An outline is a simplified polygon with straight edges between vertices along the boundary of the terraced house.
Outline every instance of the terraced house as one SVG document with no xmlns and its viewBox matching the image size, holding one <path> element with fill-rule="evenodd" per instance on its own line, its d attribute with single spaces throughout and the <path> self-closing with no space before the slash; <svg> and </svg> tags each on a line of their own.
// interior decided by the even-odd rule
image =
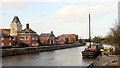
<svg viewBox="0 0 120 68">
<path fill-rule="evenodd" d="M 36 32 L 29 28 L 29 24 L 26 24 L 26 27 L 23 31 L 22 29 L 22 25 L 18 17 L 16 16 L 15 15 L 10 25 L 10 29 L 0 29 L 0 34 L 1 32 L 0 39 L 0 43 L 2 47 L 7 46 L 11 46 L 11 45 L 16 47 L 20 45 L 18 44 L 25 44 L 31 47 L 32 46 L 38 46 L 37 39 L 38 41 L 38 36 Z"/>
<path fill-rule="evenodd" d="M 78 35 L 74 34 L 63 34 L 59 36 L 58 35 L 59 44 L 76 44 L 78 40 Z"/>
<path fill-rule="evenodd" d="M 26 28 L 23 30 L 19 32 L 17 38 L 20 40 L 17 42 L 29 45 L 30 47 L 33 46 L 38 46 L 38 41 L 37 43 L 38 37 L 38 36 L 36 32 L 29 28 L 29 24 L 26 24 Z"/>
<path fill-rule="evenodd" d="M 53 31 L 50 32 L 52 33 L 41 33 L 40 37 L 39 35 L 40 42 L 41 44 L 46 45 L 52 45 L 56 44 L 55 39 L 55 34 L 54 36 Z"/>
<path fill-rule="evenodd" d="M 29 28 L 29 24 L 26 24 L 26 28 L 24 29 L 22 29 L 22 25 L 18 17 L 16 16 L 15 15 L 10 25 L 10 29 L 0 29 L 1 36 L 0 37 L 0 44 L 2 47 L 5 46 L 10 46 L 17 47 L 22 45 L 26 45 L 30 47 L 34 46 L 38 46 L 39 44 L 44 45 L 48 45 L 63 44 L 76 44 L 78 40 L 78 35 L 72 34 L 63 34 L 57 37 L 56 38 L 54 34 L 52 30 L 50 33 L 42 33 L 39 35 L 34 31 L 33 30 Z"/>
</svg>

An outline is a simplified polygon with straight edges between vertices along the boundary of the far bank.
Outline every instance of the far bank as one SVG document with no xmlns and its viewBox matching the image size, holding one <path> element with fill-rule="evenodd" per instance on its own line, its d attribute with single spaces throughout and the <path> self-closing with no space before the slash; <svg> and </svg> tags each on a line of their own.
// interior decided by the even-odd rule
<svg viewBox="0 0 120 68">
<path fill-rule="evenodd" d="M 18 48 L 2 49 L 0 49 L 0 52 L 3 52 L 1 54 L 3 55 L 0 55 L 1 56 L 3 57 L 8 56 L 18 55 L 23 54 L 31 53 L 40 52 L 49 51 L 63 49 L 77 47 L 84 46 L 84 44 L 67 44 L 65 45 L 58 45 L 48 46 L 44 46 L 32 47 Z"/>
</svg>

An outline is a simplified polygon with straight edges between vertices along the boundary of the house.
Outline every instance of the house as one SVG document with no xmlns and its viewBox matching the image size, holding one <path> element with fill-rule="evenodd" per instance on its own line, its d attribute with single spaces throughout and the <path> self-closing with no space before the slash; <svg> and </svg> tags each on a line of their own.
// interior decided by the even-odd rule
<svg viewBox="0 0 120 68">
<path fill-rule="evenodd" d="M 78 35 L 74 34 L 63 34 L 59 36 L 58 37 L 59 41 L 60 39 L 60 44 L 76 44 L 78 40 Z"/>
<path fill-rule="evenodd" d="M 9 35 L 4 33 L 0 33 L 0 47 L 8 47 L 12 45 L 12 39 L 13 37 Z"/>
<path fill-rule="evenodd" d="M 26 28 L 18 33 L 17 39 L 18 37 L 19 41 L 17 42 L 21 44 L 22 43 L 29 45 L 30 47 L 34 46 L 38 46 L 38 44 L 37 39 L 38 41 L 38 36 L 36 32 L 29 28 L 29 24 L 26 24 Z"/>
<path fill-rule="evenodd" d="M 41 33 L 40 37 L 39 35 L 40 42 L 41 44 L 48 45 L 54 45 L 55 43 L 55 34 L 54 36 L 53 31 L 50 32 L 52 33 Z"/>
</svg>

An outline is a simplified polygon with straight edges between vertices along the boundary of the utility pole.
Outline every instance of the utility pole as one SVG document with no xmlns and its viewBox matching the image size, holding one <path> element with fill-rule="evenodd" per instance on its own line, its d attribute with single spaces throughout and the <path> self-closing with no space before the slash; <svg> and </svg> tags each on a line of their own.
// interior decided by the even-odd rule
<svg viewBox="0 0 120 68">
<path fill-rule="evenodd" d="M 89 44 L 91 47 L 91 25 L 90 20 L 91 22 L 90 17 L 90 13 L 89 15 Z"/>
</svg>

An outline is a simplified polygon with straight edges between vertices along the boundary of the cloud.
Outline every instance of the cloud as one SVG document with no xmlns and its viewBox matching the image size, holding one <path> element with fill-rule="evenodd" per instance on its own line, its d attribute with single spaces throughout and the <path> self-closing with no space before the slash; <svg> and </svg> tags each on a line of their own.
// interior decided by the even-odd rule
<svg viewBox="0 0 120 68">
<path fill-rule="evenodd" d="M 87 13 L 89 13 L 89 11 L 86 11 L 89 9 L 85 9 L 85 8 L 74 5 L 75 6 L 71 5 L 68 5 L 70 6 L 66 6 L 56 12 L 55 15 L 56 20 L 63 22 L 61 21 L 63 21 L 67 22 L 68 20 L 68 22 L 78 20 L 82 18 L 83 19 L 85 19 L 86 16 L 84 15 Z"/>
<path fill-rule="evenodd" d="M 93 3 L 91 4 L 95 3 L 99 3 L 110 2 L 118 2 L 120 0 L 100 0 L 102 1 L 94 0 L 1 0 L 1 2 L 35 2 L 48 3 L 79 3 L 77 2 L 82 3 Z"/>
<path fill-rule="evenodd" d="M 0 0 L 0 2 L 33 2 L 35 0 Z"/>
<path fill-rule="evenodd" d="M 47 23 L 45 19 L 40 17 L 41 18 L 37 18 L 34 22 L 33 20 L 33 23 L 38 24 L 40 24 Z"/>
<path fill-rule="evenodd" d="M 103 3 L 103 4 L 106 3 L 113 4 L 111 3 L 118 2 L 118 0 L 113 0 L 115 1 L 111 0 L 100 0 L 102 1 L 94 0 L 1 0 L 0 3 L 2 8 L 6 8 L 6 9 L 10 8 L 11 9 L 12 8 L 17 9 L 15 8 L 20 9 L 26 7 L 27 5 L 34 2 L 43 3 L 77 3 L 84 4 L 82 3 L 90 5 L 91 3 L 91 5 L 95 5 L 96 4 L 97 5 Z"/>
<path fill-rule="evenodd" d="M 1 9 L 15 9 L 20 10 L 26 7 L 31 3 L 29 2 L 2 2 L 1 5 Z"/>
<path fill-rule="evenodd" d="M 108 4 L 99 4 L 101 5 L 93 6 L 82 7 L 78 5 L 69 5 L 62 8 L 56 12 L 54 16 L 55 16 L 56 20 L 60 22 L 72 22 L 79 21 L 88 20 L 88 14 L 91 13 L 93 18 L 97 18 L 105 16 L 108 14 L 109 14 L 115 10 L 117 9 L 117 5 L 113 4 L 114 5 Z"/>
</svg>

